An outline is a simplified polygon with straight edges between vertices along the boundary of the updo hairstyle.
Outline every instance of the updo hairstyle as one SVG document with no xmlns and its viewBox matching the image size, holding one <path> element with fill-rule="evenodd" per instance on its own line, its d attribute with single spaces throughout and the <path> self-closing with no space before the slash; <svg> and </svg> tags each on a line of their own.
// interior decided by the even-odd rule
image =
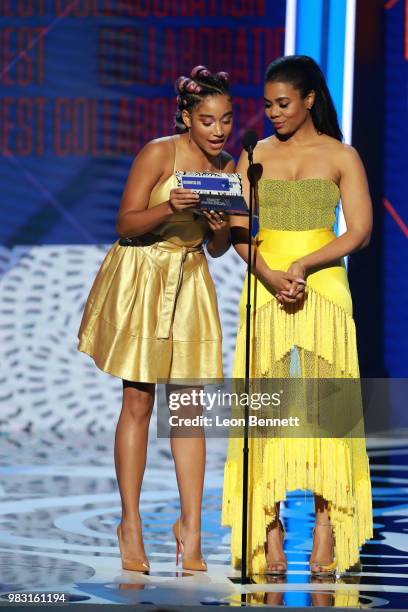
<svg viewBox="0 0 408 612">
<path fill-rule="evenodd" d="M 212 74 L 206 67 L 200 65 L 192 69 L 190 77 L 180 76 L 175 83 L 175 88 L 177 95 L 177 110 L 175 116 L 175 131 L 180 134 L 187 132 L 188 128 L 185 124 L 182 117 L 182 111 L 185 110 L 191 112 L 193 108 L 201 102 L 205 97 L 213 95 L 230 95 L 229 86 L 229 74 L 223 71 Z"/>
</svg>

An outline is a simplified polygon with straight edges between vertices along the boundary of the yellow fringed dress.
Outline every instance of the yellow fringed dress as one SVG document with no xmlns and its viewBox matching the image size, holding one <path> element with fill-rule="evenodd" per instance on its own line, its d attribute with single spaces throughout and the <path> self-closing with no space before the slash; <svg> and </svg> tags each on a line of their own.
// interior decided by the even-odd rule
<svg viewBox="0 0 408 612">
<path fill-rule="evenodd" d="M 267 527 L 275 518 L 274 503 L 285 500 L 287 491 L 310 490 L 328 501 L 330 519 L 334 527 L 337 565 L 339 572 L 345 571 L 359 561 L 359 547 L 373 534 L 370 474 L 362 422 L 349 437 L 289 438 L 249 437 L 248 566 L 249 573 L 261 573 L 266 569 L 265 548 Z M 252 276 L 251 321 L 251 379 L 292 377 L 294 357 L 298 376 L 308 378 L 359 378 L 359 372 L 352 304 L 344 260 L 339 260 L 336 264 L 318 270 L 307 277 L 307 294 L 303 305 L 280 308 L 277 299 Z M 293 261 L 322 247 L 334 239 L 335 212 L 340 193 L 337 184 L 327 179 L 309 179 L 295 180 L 261 179 L 258 184 L 259 218 L 260 230 L 257 237 L 259 251 L 270 268 L 287 270 Z M 233 566 L 239 568 L 241 562 L 242 438 L 230 437 L 224 473 L 222 524 L 231 527 L 231 549 Z M 240 304 L 240 317 L 233 373 L 234 378 L 245 378 L 246 288 L 245 281 Z"/>
</svg>

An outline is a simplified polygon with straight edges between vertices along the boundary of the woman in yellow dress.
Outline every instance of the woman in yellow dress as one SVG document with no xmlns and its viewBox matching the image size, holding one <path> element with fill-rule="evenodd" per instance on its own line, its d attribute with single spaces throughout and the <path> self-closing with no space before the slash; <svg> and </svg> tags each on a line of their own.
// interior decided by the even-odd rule
<svg viewBox="0 0 408 612">
<path fill-rule="evenodd" d="M 306 56 L 288 56 L 275 60 L 266 71 L 264 94 L 266 115 L 274 124 L 275 134 L 258 143 L 253 157 L 261 177 L 256 184 L 259 213 L 259 233 L 253 243 L 251 378 L 359 378 L 359 371 L 351 297 L 343 258 L 369 244 L 372 222 L 372 208 L 365 172 L 359 156 L 353 147 L 343 144 L 335 110 L 323 74 L 315 61 Z M 248 570 L 253 573 L 286 573 L 287 565 L 283 544 L 285 531 L 279 516 L 279 502 L 285 500 L 287 491 L 302 489 L 313 490 L 316 514 L 310 569 L 313 574 L 327 574 L 344 571 L 359 562 L 359 546 L 372 536 L 372 509 L 370 475 L 362 423 L 350 435 L 343 437 L 249 437 L 249 473 Z M 240 567 L 242 514 L 236 511 L 242 502 L 242 439 L 230 437 L 224 476 L 222 523 L 232 527 L 231 544 L 233 566 Z M 242 379 L 245 373 L 245 307 L 247 290 L 245 281 L 240 307 L 240 316 L 233 376 Z M 232 242 L 243 259 L 247 261 L 247 226 L 236 216 L 231 221 Z M 335 212 L 340 195 L 347 229 L 339 238 L 334 234 Z M 248 197 L 247 158 L 245 151 L 237 164 Z"/>
<path fill-rule="evenodd" d="M 155 397 L 155 384 L 160 380 L 222 378 L 222 340 L 216 295 L 203 248 L 206 239 L 208 253 L 216 258 L 229 248 L 229 226 L 221 213 L 207 213 L 203 216 L 193 212 L 199 196 L 190 190 L 178 188 L 175 171 L 234 171 L 234 161 L 223 149 L 232 128 L 232 109 L 227 72 L 211 73 L 203 65 L 192 69 L 190 77 L 180 77 L 176 83 L 177 95 L 176 135 L 157 139 L 145 145 L 133 162 L 121 203 L 116 226 L 120 238 L 106 255 L 89 295 L 79 332 L 79 349 L 92 357 L 99 368 L 123 380 L 123 402 L 115 438 L 115 464 L 122 505 L 122 515 L 118 533 L 123 568 L 148 572 L 149 566 L 143 544 L 139 502 L 146 457 L 149 424 Z M 205 441 L 203 437 L 170 437 L 180 495 L 181 515 L 173 530 L 177 540 L 182 540 L 183 568 L 205 570 L 200 541 L 201 507 L 205 461 Z"/>
</svg>

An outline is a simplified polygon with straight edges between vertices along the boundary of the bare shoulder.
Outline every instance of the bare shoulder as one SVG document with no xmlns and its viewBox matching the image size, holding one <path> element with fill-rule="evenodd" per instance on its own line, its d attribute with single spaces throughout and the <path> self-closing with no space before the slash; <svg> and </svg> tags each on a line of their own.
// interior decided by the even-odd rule
<svg viewBox="0 0 408 612">
<path fill-rule="evenodd" d="M 277 137 L 273 135 L 258 141 L 257 146 L 255 150 L 257 150 L 261 152 L 264 152 L 271 149 L 271 147 L 275 147 L 278 142 Z"/>
<path fill-rule="evenodd" d="M 323 135 L 319 138 L 322 138 L 322 142 L 321 144 L 328 154 L 335 157 L 340 163 L 352 163 L 353 161 L 360 160 L 360 157 L 358 153 L 355 148 L 351 145 L 343 143 L 338 140 L 337 139 L 327 135 Z"/>
<path fill-rule="evenodd" d="M 360 160 L 360 156 L 356 149 L 351 145 L 343 143 L 338 143 L 338 151 L 343 160 L 350 162 L 357 161 L 355 160 Z"/>
<path fill-rule="evenodd" d="M 349 171 L 361 169 L 363 165 L 360 157 L 356 149 L 351 145 L 343 143 L 335 138 L 327 135 L 321 135 L 317 143 L 319 156 L 330 162 L 336 170 L 340 177 Z"/>
<path fill-rule="evenodd" d="M 143 146 L 133 161 L 131 171 L 131 176 L 144 176 L 154 183 L 160 180 L 162 176 L 172 174 L 174 158 L 174 142 L 172 136 L 168 136 L 151 140 Z"/>
<path fill-rule="evenodd" d="M 334 149 L 336 162 L 341 173 L 343 174 L 348 171 L 353 170 L 363 170 L 363 164 L 359 154 L 355 148 L 351 145 L 338 142 Z"/>
<path fill-rule="evenodd" d="M 145 144 L 138 154 L 139 156 L 142 155 L 151 159 L 151 160 L 155 160 L 166 159 L 170 153 L 174 151 L 174 136 L 167 136 L 152 140 Z"/>
<path fill-rule="evenodd" d="M 268 143 L 270 144 L 274 139 L 274 135 L 270 136 L 260 140 L 258 140 L 257 147 L 262 147 L 268 144 Z"/>
<path fill-rule="evenodd" d="M 273 143 L 274 136 L 259 140 L 254 150 L 254 163 L 262 163 L 266 158 L 270 157 L 271 153 L 271 146 Z M 248 154 L 246 150 L 242 149 L 239 160 L 237 165 L 241 169 L 248 166 Z"/>
<path fill-rule="evenodd" d="M 254 162 L 262 162 L 265 158 L 269 158 L 275 147 L 277 141 L 276 137 L 273 135 L 258 141 L 256 148 L 254 150 Z"/>
</svg>

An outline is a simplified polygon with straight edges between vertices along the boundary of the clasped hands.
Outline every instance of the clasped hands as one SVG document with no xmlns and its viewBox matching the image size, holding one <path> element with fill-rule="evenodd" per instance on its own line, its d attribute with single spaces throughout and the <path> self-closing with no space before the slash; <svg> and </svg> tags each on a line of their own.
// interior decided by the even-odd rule
<svg viewBox="0 0 408 612">
<path fill-rule="evenodd" d="M 299 261 L 294 261 L 286 272 L 279 270 L 270 270 L 267 280 L 267 284 L 272 288 L 276 298 L 283 308 L 284 304 L 296 303 L 302 301 L 304 297 L 306 286 L 305 276 L 306 274 L 306 267 Z"/>
</svg>

